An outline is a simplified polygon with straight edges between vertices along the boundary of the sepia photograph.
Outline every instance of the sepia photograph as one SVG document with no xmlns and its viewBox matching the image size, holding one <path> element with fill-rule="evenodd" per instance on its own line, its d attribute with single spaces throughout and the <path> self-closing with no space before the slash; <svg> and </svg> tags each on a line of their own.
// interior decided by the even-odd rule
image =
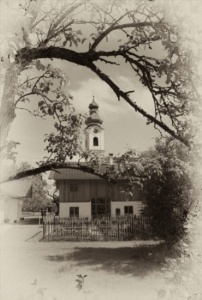
<svg viewBox="0 0 202 300">
<path fill-rule="evenodd" d="M 0 300 L 202 300 L 202 292 L 202 131 L 202 0 L 4 0 L 0 0 Z"/>
</svg>

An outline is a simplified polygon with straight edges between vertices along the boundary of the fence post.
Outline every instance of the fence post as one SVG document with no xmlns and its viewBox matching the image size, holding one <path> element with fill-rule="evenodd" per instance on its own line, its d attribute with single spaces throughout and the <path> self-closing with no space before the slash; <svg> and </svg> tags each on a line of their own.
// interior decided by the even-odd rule
<svg viewBox="0 0 202 300">
<path fill-rule="evenodd" d="M 43 222 L 43 241 L 45 238 L 45 222 Z"/>
<path fill-rule="evenodd" d="M 83 219 L 82 217 L 81 228 L 81 238 L 83 241 Z"/>
<path fill-rule="evenodd" d="M 48 242 L 49 240 L 49 220 L 47 220 L 47 232 Z"/>
<path fill-rule="evenodd" d="M 120 231 L 119 224 L 119 216 L 117 219 L 117 230 L 118 228 L 117 237 L 119 241 L 119 229 Z"/>
</svg>

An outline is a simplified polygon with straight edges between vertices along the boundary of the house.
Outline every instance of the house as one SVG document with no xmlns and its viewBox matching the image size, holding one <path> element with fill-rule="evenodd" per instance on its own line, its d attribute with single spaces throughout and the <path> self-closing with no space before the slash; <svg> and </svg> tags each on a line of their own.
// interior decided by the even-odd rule
<svg viewBox="0 0 202 300">
<path fill-rule="evenodd" d="M 23 179 L 19 180 L 15 180 L 10 182 L 2 183 L 0 186 L 0 223 L 6 222 L 13 223 L 19 222 L 22 212 L 22 207 L 23 199 L 27 198 L 31 198 L 32 190 L 31 184 L 31 180 L 27 179 Z"/>
<path fill-rule="evenodd" d="M 132 214 L 137 216 L 140 215 L 142 207 L 142 199 L 141 192 L 138 185 L 134 187 L 133 195 L 127 195 L 123 193 L 120 185 L 110 183 L 93 174 L 74 169 L 58 169 L 57 172 L 51 171 L 49 178 L 55 180 L 59 193 L 59 216 L 63 218 L 72 217 L 79 217 L 91 219 L 100 216 L 123 216 L 128 214 Z M 89 115 L 86 120 L 85 137 L 85 146 L 87 150 L 92 150 L 99 153 L 104 154 L 105 150 L 104 145 L 104 129 L 102 126 L 103 121 L 99 115 L 99 105 L 93 100 L 89 107 Z M 102 172 L 105 172 L 109 164 L 113 163 L 112 159 L 114 158 L 110 155 L 106 164 L 101 164 Z"/>
</svg>

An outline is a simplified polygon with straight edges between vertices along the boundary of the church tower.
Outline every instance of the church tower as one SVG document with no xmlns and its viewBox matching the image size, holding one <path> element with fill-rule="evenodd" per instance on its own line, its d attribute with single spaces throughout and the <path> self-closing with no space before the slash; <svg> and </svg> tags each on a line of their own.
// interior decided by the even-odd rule
<svg viewBox="0 0 202 300">
<path fill-rule="evenodd" d="M 85 125 L 86 123 L 85 134 L 85 144 L 86 150 L 91 150 L 96 151 L 100 153 L 104 153 L 104 130 L 102 127 L 103 120 L 100 118 L 98 110 L 99 110 L 99 106 L 94 100 L 94 96 L 93 99 L 92 103 L 90 103 L 89 108 L 89 115 L 86 120 Z"/>
</svg>

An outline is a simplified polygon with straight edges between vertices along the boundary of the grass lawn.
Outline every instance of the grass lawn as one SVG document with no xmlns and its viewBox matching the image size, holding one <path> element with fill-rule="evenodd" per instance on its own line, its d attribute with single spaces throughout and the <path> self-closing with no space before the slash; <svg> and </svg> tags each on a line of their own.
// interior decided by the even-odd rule
<svg viewBox="0 0 202 300">
<path fill-rule="evenodd" d="M 82 299 L 89 300 L 156 300 L 158 291 L 163 287 L 165 283 L 164 274 L 161 270 L 162 266 L 163 250 L 161 245 L 154 245 L 150 243 L 134 241 L 118 242 L 38 242 L 42 229 L 40 225 L 13 225 L 5 224 L 1 226 L 1 289 L 0 300 L 38 300 L 42 299 L 61 300 L 78 300 Z M 81 279 L 77 275 L 87 275 L 84 280 L 84 284 L 80 291 L 77 287 Z"/>
</svg>

